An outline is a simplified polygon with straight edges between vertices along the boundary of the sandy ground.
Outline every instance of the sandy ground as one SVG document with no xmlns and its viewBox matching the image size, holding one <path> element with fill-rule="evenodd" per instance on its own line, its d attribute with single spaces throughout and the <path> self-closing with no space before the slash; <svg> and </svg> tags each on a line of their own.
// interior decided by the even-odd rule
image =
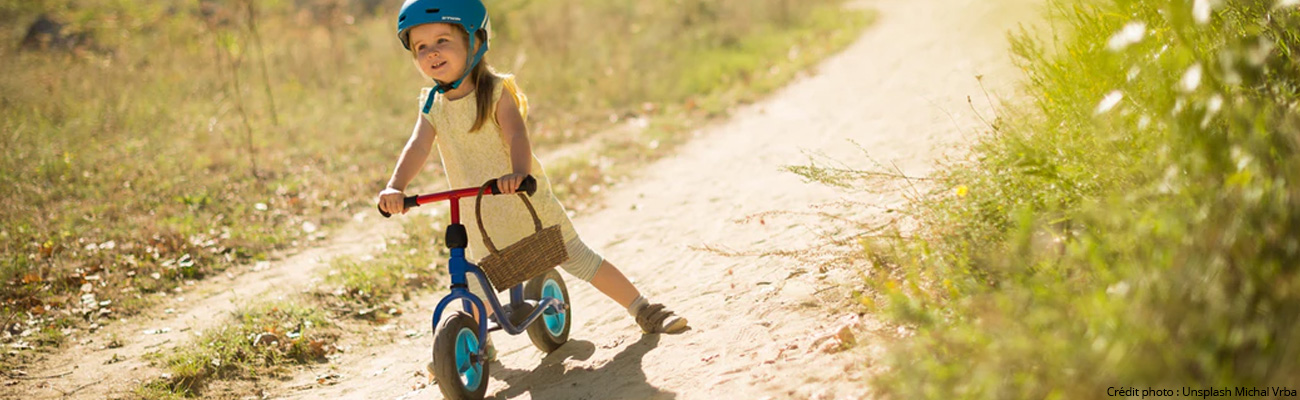
<svg viewBox="0 0 1300 400">
<path fill-rule="evenodd" d="M 878 9 L 880 18 L 855 44 L 764 101 L 737 109 L 727 122 L 701 128 L 695 140 L 636 174 L 629 182 L 607 189 L 602 206 L 575 216 L 574 223 L 586 242 L 625 272 L 644 293 L 690 319 L 693 329 L 681 335 L 642 335 L 627 312 L 587 284 L 566 276 L 574 303 L 572 341 L 548 356 L 536 351 L 526 337 L 493 333 L 501 360 L 491 365 L 490 398 L 573 399 L 858 398 L 871 396 L 869 377 L 880 369 L 880 358 L 890 335 L 871 315 L 858 316 L 837 305 L 854 282 L 853 272 L 780 257 L 726 256 L 699 249 L 704 246 L 749 251 L 804 248 L 823 241 L 820 219 L 796 216 L 745 218 L 768 211 L 812 211 L 815 206 L 844 199 L 846 194 L 828 186 L 806 183 L 781 167 L 808 163 L 808 153 L 819 153 L 859 166 L 867 165 L 852 139 L 878 161 L 893 164 L 909 175 L 926 175 L 936 159 L 985 129 L 977 114 L 992 116 L 987 97 L 1012 96 L 1017 73 L 1010 63 L 1005 32 L 1039 18 L 1041 4 L 1031 0 L 864 0 L 851 5 Z M 139 355 L 183 343 L 250 298 L 302 291 L 313 284 L 306 279 L 335 256 L 372 254 L 376 237 L 400 230 L 400 223 L 369 218 L 346 225 L 316 247 L 239 274 L 208 280 L 171 296 L 175 312 L 112 325 L 43 360 L 29 375 L 48 379 L 8 380 L 0 392 L 2 398 L 128 398 L 135 382 L 162 374 Z M 327 364 L 311 365 L 283 382 L 263 381 L 256 390 L 270 398 L 440 399 L 438 388 L 426 385 L 422 371 L 432 345 L 428 317 L 443 291 L 411 300 L 403 316 L 363 337 L 344 339 L 345 351 Z M 816 341 L 848 323 L 859 344 L 846 351 L 823 353 Z M 885 204 L 898 200 L 885 195 L 851 200 Z M 124 346 L 105 348 L 112 333 Z M 145 335 L 141 332 L 163 328 L 169 332 Z"/>
</svg>

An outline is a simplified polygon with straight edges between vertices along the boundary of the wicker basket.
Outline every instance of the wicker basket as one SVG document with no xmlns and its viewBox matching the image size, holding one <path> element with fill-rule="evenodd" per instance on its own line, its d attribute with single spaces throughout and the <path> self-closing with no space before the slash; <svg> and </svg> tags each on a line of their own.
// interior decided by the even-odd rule
<svg viewBox="0 0 1300 400">
<path fill-rule="evenodd" d="M 499 251 L 493 243 L 485 230 L 481 214 L 481 201 L 484 193 L 490 186 L 495 184 L 495 180 L 481 187 L 476 197 L 475 210 L 476 221 L 484 242 L 490 254 L 479 261 L 478 266 L 484 271 L 493 287 L 499 292 L 506 290 L 527 280 L 540 275 L 567 260 L 568 256 L 559 225 L 554 225 L 543 229 L 537 213 L 524 193 L 517 193 L 531 214 L 536 229 L 534 233 Z"/>
</svg>

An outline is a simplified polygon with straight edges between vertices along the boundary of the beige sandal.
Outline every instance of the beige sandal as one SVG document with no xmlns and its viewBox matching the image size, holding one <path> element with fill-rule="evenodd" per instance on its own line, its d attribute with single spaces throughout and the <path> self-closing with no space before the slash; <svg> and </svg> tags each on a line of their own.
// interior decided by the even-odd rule
<svg viewBox="0 0 1300 400">
<path fill-rule="evenodd" d="M 670 334 L 679 333 L 689 329 L 686 318 L 674 315 L 674 312 L 667 310 L 665 306 L 661 304 L 650 304 L 641 307 L 634 318 L 645 334 L 662 333 L 666 333 Z"/>
</svg>

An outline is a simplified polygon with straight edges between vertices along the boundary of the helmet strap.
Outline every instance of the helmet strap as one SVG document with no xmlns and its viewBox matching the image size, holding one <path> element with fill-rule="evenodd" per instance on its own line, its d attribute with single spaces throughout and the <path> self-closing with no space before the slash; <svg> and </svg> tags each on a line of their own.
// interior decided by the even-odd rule
<svg viewBox="0 0 1300 400">
<path fill-rule="evenodd" d="M 437 84 L 434 89 L 438 94 L 444 94 L 448 91 L 457 89 L 462 83 L 472 72 L 474 68 L 480 61 L 488 49 L 486 43 L 479 47 L 476 53 L 473 57 L 467 64 L 466 70 L 462 76 L 455 81 L 448 84 Z M 422 110 L 424 113 L 428 113 L 431 108 L 434 96 L 432 94 L 427 98 Z M 474 48 L 474 34 L 469 34 L 469 47 Z"/>
</svg>

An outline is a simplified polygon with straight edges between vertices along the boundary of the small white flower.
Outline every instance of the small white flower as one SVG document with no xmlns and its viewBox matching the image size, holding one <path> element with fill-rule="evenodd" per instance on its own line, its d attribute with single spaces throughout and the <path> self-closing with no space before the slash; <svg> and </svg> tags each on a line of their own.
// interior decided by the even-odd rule
<svg viewBox="0 0 1300 400">
<path fill-rule="evenodd" d="M 1118 90 L 1113 90 L 1104 97 L 1098 105 L 1094 114 L 1099 115 L 1108 111 L 1115 107 L 1123 98 L 1123 93 Z"/>
<path fill-rule="evenodd" d="M 1201 24 L 1208 22 L 1212 8 L 1209 0 L 1195 0 L 1193 5 L 1192 12 L 1194 20 L 1198 23 Z"/>
<path fill-rule="evenodd" d="M 1113 35 L 1108 41 L 1108 49 L 1112 51 L 1120 51 L 1142 40 L 1145 34 L 1145 22 L 1135 21 L 1127 24 L 1118 32 Z"/>
<path fill-rule="evenodd" d="M 1130 290 L 1130 285 L 1126 282 L 1122 281 L 1115 284 L 1111 285 L 1107 288 L 1106 293 L 1111 296 L 1125 296 Z"/>
<path fill-rule="evenodd" d="M 1224 100 L 1220 95 L 1216 94 L 1210 98 L 1207 102 L 1207 114 L 1213 114 L 1218 112 L 1221 110 Z"/>
<path fill-rule="evenodd" d="M 1221 109 L 1223 104 L 1223 98 L 1216 94 L 1209 99 L 1206 104 L 1206 112 L 1200 124 L 1202 128 L 1208 127 L 1209 124 L 1213 116 L 1217 114 Z"/>
<path fill-rule="evenodd" d="M 1199 86 L 1202 76 L 1202 67 L 1198 64 L 1193 64 L 1184 74 L 1180 82 L 1179 87 L 1185 92 L 1191 92 L 1196 90 Z"/>
</svg>

